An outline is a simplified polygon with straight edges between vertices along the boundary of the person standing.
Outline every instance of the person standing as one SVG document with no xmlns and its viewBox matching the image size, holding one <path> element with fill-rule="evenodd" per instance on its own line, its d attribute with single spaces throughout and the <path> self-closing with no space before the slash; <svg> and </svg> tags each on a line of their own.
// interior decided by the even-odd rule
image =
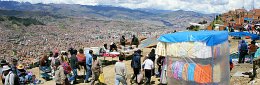
<svg viewBox="0 0 260 85">
<path fill-rule="evenodd" d="M 145 76 L 147 79 L 146 84 L 150 85 L 151 77 L 153 73 L 152 72 L 153 68 L 154 70 L 154 64 L 152 60 L 151 61 L 151 57 L 149 57 L 144 61 L 143 65 L 142 65 L 145 72 Z"/>
<path fill-rule="evenodd" d="M 79 49 L 79 52 L 76 56 L 79 62 L 84 63 L 86 62 L 86 57 L 84 53 L 83 49 Z"/>
<path fill-rule="evenodd" d="M 3 66 L 7 65 L 9 64 L 5 61 L 7 60 L 1 60 L 0 63 L 1 67 L 0 68 L 0 79 L 2 80 L 2 84 L 4 84 L 5 81 L 3 75 Z"/>
<path fill-rule="evenodd" d="M 131 81 L 130 79 L 131 84 L 134 79 L 135 77 L 136 80 L 135 81 L 137 84 L 137 76 L 140 72 L 141 66 L 141 50 L 138 50 L 134 52 L 131 63 L 131 66 L 134 72 L 134 74 L 131 79 Z"/>
<path fill-rule="evenodd" d="M 124 35 L 123 35 L 120 40 L 120 43 L 124 48 L 126 44 L 126 40 Z"/>
<path fill-rule="evenodd" d="M 5 65 L 5 67 L 4 65 L 2 70 L 3 72 L 3 76 L 5 80 L 4 85 L 20 85 L 18 76 L 14 73 L 13 73 L 11 68 L 7 65 Z"/>
<path fill-rule="evenodd" d="M 90 49 L 88 54 L 86 54 L 86 68 L 87 68 L 86 72 L 86 76 L 84 82 L 85 83 L 91 81 L 89 79 L 92 73 L 91 69 L 92 65 L 93 51 L 91 50 Z"/>
<path fill-rule="evenodd" d="M 157 60 L 158 70 L 159 74 L 156 76 L 160 77 L 161 75 L 162 66 L 164 61 L 165 56 L 164 58 L 164 56 L 160 56 Z"/>
<path fill-rule="evenodd" d="M 154 64 L 155 62 L 156 53 L 155 55 L 155 49 L 152 49 L 150 53 L 149 52 L 148 56 L 153 62 Z M 156 74 L 155 73 L 155 69 L 153 67 L 152 71 L 152 75 Z"/>
<path fill-rule="evenodd" d="M 78 60 L 76 56 L 77 53 L 76 50 L 73 50 L 71 53 L 70 61 L 70 65 L 72 69 L 73 75 L 73 76 L 68 79 L 73 83 L 76 82 L 77 76 L 78 76 L 77 71 L 78 64 Z"/>
<path fill-rule="evenodd" d="M 127 71 L 124 61 L 123 63 L 124 57 L 122 54 L 119 56 L 119 60 L 120 61 L 116 62 L 115 67 L 115 75 L 116 73 L 115 78 L 115 85 L 119 85 L 120 83 L 120 81 L 123 85 L 127 85 L 126 79 L 127 81 L 126 77 L 126 73 Z"/>
<path fill-rule="evenodd" d="M 239 46 L 238 45 L 239 50 L 238 48 L 239 52 L 239 59 L 238 63 L 244 63 L 245 59 L 245 55 L 247 54 L 248 50 L 247 44 L 246 44 L 245 40 L 241 40 Z"/>
<path fill-rule="evenodd" d="M 53 58 L 52 56 L 51 59 L 51 69 L 52 69 L 51 73 L 53 78 L 55 77 L 55 62 L 60 60 L 58 58 L 59 54 L 57 50 L 54 52 Z"/>
<path fill-rule="evenodd" d="M 98 79 L 100 75 L 103 71 L 102 70 L 102 66 L 101 61 L 98 60 L 96 55 L 93 55 L 93 62 L 91 70 L 92 68 L 92 76 L 91 85 L 94 85 L 96 80 L 97 82 L 98 80 L 99 85 L 100 85 L 100 81 Z"/>
<path fill-rule="evenodd" d="M 137 38 L 134 34 L 131 42 L 131 45 L 136 45 L 136 48 L 138 48 L 139 42 L 138 38 Z"/>
<path fill-rule="evenodd" d="M 253 61 L 253 60 L 256 50 L 257 52 L 258 46 L 255 45 L 256 42 L 254 40 L 250 42 L 252 43 L 248 46 L 250 58 L 250 62 L 252 65 Z"/>
<path fill-rule="evenodd" d="M 61 61 L 56 60 L 55 63 L 55 67 L 54 67 L 56 71 L 55 72 L 55 79 L 56 85 L 64 85 L 66 80 L 64 79 L 66 79 L 66 75 L 64 74 L 64 70 L 60 62 Z"/>
</svg>

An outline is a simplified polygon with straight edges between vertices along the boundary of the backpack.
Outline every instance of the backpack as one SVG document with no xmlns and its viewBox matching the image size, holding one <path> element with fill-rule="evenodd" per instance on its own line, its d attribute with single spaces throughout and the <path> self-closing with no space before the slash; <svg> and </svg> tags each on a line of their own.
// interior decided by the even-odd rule
<svg viewBox="0 0 260 85">
<path fill-rule="evenodd" d="M 68 63 L 67 62 L 63 62 L 65 63 L 62 63 L 62 66 L 64 70 L 65 74 L 67 74 L 71 73 L 72 69 Z"/>
</svg>

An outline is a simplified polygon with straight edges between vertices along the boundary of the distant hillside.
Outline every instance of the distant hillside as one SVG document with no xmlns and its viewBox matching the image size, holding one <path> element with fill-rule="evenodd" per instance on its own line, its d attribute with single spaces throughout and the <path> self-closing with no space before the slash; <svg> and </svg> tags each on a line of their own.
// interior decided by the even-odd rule
<svg viewBox="0 0 260 85">
<path fill-rule="evenodd" d="M 214 16 L 209 14 L 203 14 L 190 11 L 181 11 L 183 10 L 175 11 L 162 10 L 146 9 L 135 9 L 137 10 L 120 7 L 104 6 L 93 6 L 74 4 L 44 4 L 40 3 L 36 4 L 32 4 L 28 2 L 23 2 L 23 3 L 12 1 L 0 1 L 0 9 L 5 10 L 17 10 L 13 12 L 8 11 L 2 12 L 6 15 L 13 15 L 17 14 L 14 12 L 19 11 L 26 11 L 20 15 L 28 15 L 35 14 L 40 16 L 51 15 L 79 17 L 93 18 L 102 19 L 107 19 L 112 20 L 110 19 L 119 20 L 130 20 L 134 21 L 150 23 L 174 28 L 181 28 L 181 27 L 185 28 L 189 26 L 189 22 L 197 22 L 205 20 L 210 22 L 211 21 L 212 21 Z"/>
<path fill-rule="evenodd" d="M 5 22 L 3 21 L 9 22 L 14 25 L 14 24 L 18 26 L 22 26 L 37 25 L 43 25 L 45 24 L 35 19 L 31 18 L 21 18 L 13 16 L 0 16 L 0 22 Z"/>
<path fill-rule="evenodd" d="M 52 15 L 48 12 L 36 11 L 24 11 L 10 10 L 1 10 L 0 8 L 0 15 L 3 16 L 47 16 Z"/>
</svg>

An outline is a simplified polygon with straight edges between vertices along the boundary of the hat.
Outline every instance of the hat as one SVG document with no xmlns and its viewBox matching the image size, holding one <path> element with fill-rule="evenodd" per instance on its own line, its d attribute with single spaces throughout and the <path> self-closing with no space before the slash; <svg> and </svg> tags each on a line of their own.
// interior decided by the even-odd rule
<svg viewBox="0 0 260 85">
<path fill-rule="evenodd" d="M 17 67 L 17 69 L 20 69 L 18 70 L 23 69 L 24 69 L 24 66 L 21 64 L 20 63 Z"/>
<path fill-rule="evenodd" d="M 7 64 L 6 60 L 1 60 L 0 63 L 2 65 L 7 65 Z"/>
<path fill-rule="evenodd" d="M 3 72 L 8 70 L 12 70 L 11 69 L 8 65 L 4 65 L 2 70 Z"/>
</svg>

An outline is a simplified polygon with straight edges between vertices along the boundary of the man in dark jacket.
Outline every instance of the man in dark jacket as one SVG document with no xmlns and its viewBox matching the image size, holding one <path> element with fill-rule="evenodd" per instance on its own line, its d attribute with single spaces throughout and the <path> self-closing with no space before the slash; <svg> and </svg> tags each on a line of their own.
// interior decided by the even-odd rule
<svg viewBox="0 0 260 85">
<path fill-rule="evenodd" d="M 148 54 L 148 58 L 152 60 L 153 62 L 154 64 L 155 62 L 156 53 L 155 55 L 155 49 L 152 49 L 150 53 Z M 155 73 L 155 69 L 153 67 L 152 71 L 152 75 L 156 74 Z"/>
<path fill-rule="evenodd" d="M 73 75 L 74 76 L 70 77 L 69 81 L 70 79 L 71 83 L 75 83 L 78 75 L 77 74 L 78 60 L 76 56 L 77 52 L 76 50 L 72 50 L 71 53 L 70 61 L 70 65 L 72 68 Z"/>
<path fill-rule="evenodd" d="M 120 44 L 125 47 L 126 43 L 126 41 L 125 36 L 122 36 L 120 40 Z"/>
<path fill-rule="evenodd" d="M 131 42 L 131 45 L 136 45 L 137 48 L 139 44 L 139 40 L 138 39 L 134 34 Z"/>
<path fill-rule="evenodd" d="M 139 50 L 135 51 L 135 53 L 133 55 L 131 63 L 131 67 L 133 68 L 134 74 L 132 77 L 130 82 L 132 83 L 132 82 L 135 77 L 137 83 L 137 76 L 140 72 L 141 68 L 141 52 L 143 51 L 140 50 Z"/>
</svg>

